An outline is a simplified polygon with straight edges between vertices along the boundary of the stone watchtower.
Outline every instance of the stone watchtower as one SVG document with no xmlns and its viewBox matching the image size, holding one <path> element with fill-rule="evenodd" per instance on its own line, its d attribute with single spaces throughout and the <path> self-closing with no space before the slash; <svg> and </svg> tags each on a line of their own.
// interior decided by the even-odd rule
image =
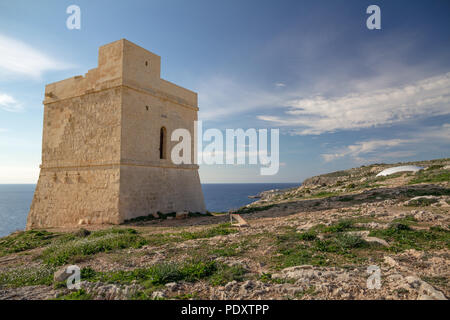
<svg viewBox="0 0 450 320">
<path fill-rule="evenodd" d="M 180 128 L 189 129 L 194 150 L 194 122 L 197 118 L 197 94 L 160 78 L 160 57 L 124 39 L 99 48 L 98 67 L 89 71 L 85 76 L 78 76 L 47 85 L 45 91 L 42 154 L 41 170 L 27 222 L 27 229 L 46 227 L 71 226 L 81 224 L 120 223 L 128 219 L 159 212 L 164 213 L 182 211 L 205 212 L 205 205 L 198 173 L 198 165 L 192 164 L 174 165 L 170 159 L 171 146 L 179 142 L 171 142 L 170 135 L 173 130 Z M 191 159 L 194 164 L 194 152 Z"/>
</svg>

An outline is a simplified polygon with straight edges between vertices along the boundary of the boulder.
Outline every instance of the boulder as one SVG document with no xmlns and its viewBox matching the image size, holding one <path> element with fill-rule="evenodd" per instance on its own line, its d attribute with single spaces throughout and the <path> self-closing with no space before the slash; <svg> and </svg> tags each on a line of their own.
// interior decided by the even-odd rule
<svg viewBox="0 0 450 320">
<path fill-rule="evenodd" d="M 67 272 L 67 267 L 64 267 L 58 270 L 54 273 L 54 281 L 57 282 L 62 282 L 67 280 L 71 275 L 71 273 Z"/>
<path fill-rule="evenodd" d="M 364 237 L 363 239 L 367 242 L 372 243 L 376 243 L 386 247 L 389 247 L 389 245 L 385 240 L 375 237 Z"/>
<path fill-rule="evenodd" d="M 187 219 L 189 216 L 189 212 L 187 211 L 183 211 L 181 212 L 176 212 L 176 219 L 178 220 L 183 219 Z"/>
<path fill-rule="evenodd" d="M 162 299 L 166 298 L 166 294 L 162 291 L 154 291 L 152 294 L 152 299 L 159 300 L 157 299 Z"/>
</svg>

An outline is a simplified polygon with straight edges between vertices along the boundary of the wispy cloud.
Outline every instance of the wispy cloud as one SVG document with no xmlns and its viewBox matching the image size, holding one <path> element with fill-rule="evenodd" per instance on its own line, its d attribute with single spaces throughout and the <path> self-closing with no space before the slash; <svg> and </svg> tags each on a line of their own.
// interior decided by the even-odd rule
<svg viewBox="0 0 450 320">
<path fill-rule="evenodd" d="M 289 86 L 289 90 L 280 86 L 274 85 L 274 90 L 266 89 L 234 79 L 225 77 L 215 77 L 201 83 L 196 89 L 199 93 L 200 120 L 222 120 L 248 113 L 253 114 L 258 121 L 265 121 L 271 125 L 284 127 L 294 134 L 303 135 L 313 135 L 346 130 L 356 130 L 375 127 L 388 126 L 403 122 L 435 116 L 450 114 L 450 72 L 436 76 L 425 78 L 401 85 L 393 85 L 389 87 L 380 89 L 369 89 L 379 87 L 378 82 L 370 78 L 359 81 L 359 86 L 351 85 L 342 92 L 348 92 L 340 96 L 323 94 L 317 95 L 311 95 L 300 86 Z M 389 83 L 390 75 L 383 77 L 385 83 Z M 283 88 L 282 92 L 276 88 Z"/>
<path fill-rule="evenodd" d="M 411 58 L 416 58 L 417 52 L 423 49 L 423 42 L 420 37 L 406 41 L 398 41 L 411 36 L 400 31 L 393 31 L 380 38 L 369 41 L 349 41 L 347 34 L 338 29 L 329 30 L 326 26 L 319 26 L 298 34 L 299 27 L 287 29 L 270 39 L 254 54 L 258 62 L 267 66 L 261 74 L 254 70 L 254 80 L 243 80 L 226 72 L 219 77 L 200 77 L 198 83 L 200 118 L 207 120 L 215 120 L 222 121 L 248 113 L 260 124 L 262 120 L 274 126 L 283 126 L 293 133 L 302 135 L 317 134 L 342 130 L 353 130 L 393 124 L 414 118 L 450 113 L 450 73 L 444 73 L 450 69 L 441 52 L 430 51 L 412 65 Z M 274 69 L 274 73 L 266 72 L 267 68 Z"/>
<path fill-rule="evenodd" d="M 418 151 L 423 149 L 430 145 L 437 147 L 440 145 L 448 146 L 450 143 L 450 124 L 444 124 L 441 126 L 437 126 L 424 128 L 417 132 L 410 138 L 396 139 L 376 139 L 364 141 L 360 141 L 340 149 L 333 153 L 322 154 L 322 158 L 327 162 L 329 162 L 341 158 L 348 157 L 360 162 L 368 159 L 367 157 L 371 158 L 382 159 L 407 157 L 416 155 Z M 405 150 L 398 150 L 399 148 L 403 148 Z M 396 150 L 391 150 L 395 148 Z"/>
<path fill-rule="evenodd" d="M 413 142 L 412 140 L 400 139 L 391 139 L 387 140 L 373 140 L 357 142 L 354 144 L 350 145 L 339 151 L 335 153 L 323 154 L 322 157 L 327 163 L 336 159 L 348 156 L 356 159 L 361 160 L 360 156 L 370 154 L 377 151 L 381 149 L 389 149 L 404 144 Z"/>
<path fill-rule="evenodd" d="M 258 115 L 259 119 L 271 122 L 277 125 L 291 127 L 296 134 L 303 135 L 319 134 L 341 130 L 353 130 L 388 125 L 408 120 L 440 115 L 450 114 L 450 73 L 441 75 L 414 82 L 408 85 L 373 91 L 353 93 L 340 97 L 325 98 L 321 96 L 291 101 L 287 111 L 282 116 Z"/>
<path fill-rule="evenodd" d="M 57 60 L 21 41 L 0 34 L 0 68 L 3 72 L 17 75 L 21 75 L 38 78 L 45 72 L 51 70 L 62 70 L 74 67 L 70 65 Z"/>
<path fill-rule="evenodd" d="M 18 112 L 23 110 L 23 109 L 22 105 L 11 96 L 7 94 L 1 93 L 0 94 L 0 109 L 2 109 L 6 111 L 14 112 Z"/>
<path fill-rule="evenodd" d="M 201 83 L 197 89 L 199 93 L 199 118 L 203 120 L 223 119 L 223 117 L 234 116 L 257 109 L 271 108 L 284 103 L 285 96 L 266 91 L 256 87 L 247 84 L 245 85 L 235 79 L 217 76 Z"/>
</svg>

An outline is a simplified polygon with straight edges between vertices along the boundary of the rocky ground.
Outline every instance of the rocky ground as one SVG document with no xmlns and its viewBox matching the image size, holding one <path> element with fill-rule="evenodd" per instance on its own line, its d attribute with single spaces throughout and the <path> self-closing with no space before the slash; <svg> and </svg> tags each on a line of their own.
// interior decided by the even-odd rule
<svg viewBox="0 0 450 320">
<path fill-rule="evenodd" d="M 386 177 L 375 176 L 389 165 L 373 165 L 310 178 L 300 187 L 287 190 L 264 192 L 258 201 L 237 211 L 249 224 L 245 227 L 230 226 L 228 213 L 216 213 L 206 216 L 194 216 L 180 220 L 170 216 L 157 219 L 151 216 L 116 227 L 87 226 L 86 229 L 19 232 L 0 239 L 0 299 L 447 299 L 450 295 L 450 250 L 450 187 L 450 158 L 416 163 L 426 168 L 416 174 L 401 173 Z M 67 290 L 64 270 L 70 265 L 77 265 L 81 271 L 80 289 Z"/>
</svg>

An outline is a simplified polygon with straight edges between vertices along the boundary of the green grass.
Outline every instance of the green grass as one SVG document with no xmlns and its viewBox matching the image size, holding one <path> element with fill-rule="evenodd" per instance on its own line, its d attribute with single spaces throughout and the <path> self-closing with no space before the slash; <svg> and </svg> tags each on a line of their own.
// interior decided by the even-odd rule
<svg viewBox="0 0 450 320">
<path fill-rule="evenodd" d="M 182 232 L 178 235 L 184 240 L 188 240 L 204 238 L 209 238 L 214 237 L 220 235 L 227 235 L 238 232 L 237 230 L 231 228 L 231 226 L 229 223 L 226 223 L 207 229 L 195 232 Z"/>
<path fill-rule="evenodd" d="M 450 188 L 446 188 L 434 187 L 436 188 L 428 189 L 410 189 L 401 192 L 401 195 L 406 197 L 408 198 L 412 198 L 420 196 L 439 196 L 450 195 Z"/>
<path fill-rule="evenodd" d="M 163 245 L 169 243 L 173 243 L 196 239 L 209 238 L 214 237 L 220 235 L 227 235 L 238 232 L 238 230 L 232 228 L 230 223 L 225 223 L 217 225 L 211 228 L 193 232 L 189 232 L 183 231 L 184 232 L 174 233 L 154 234 L 146 235 L 146 238 L 149 244 L 157 246 Z"/>
<path fill-rule="evenodd" d="M 326 191 L 322 191 L 315 194 L 313 194 L 309 197 L 314 198 L 324 198 L 336 196 L 340 194 L 339 192 L 332 192 Z"/>
<path fill-rule="evenodd" d="M 429 206 L 432 204 L 437 202 L 439 200 L 435 199 L 424 198 L 420 198 L 418 199 L 410 200 L 406 206 L 420 207 L 421 206 Z"/>
<path fill-rule="evenodd" d="M 337 200 L 341 202 L 346 202 L 353 201 L 354 199 L 354 197 L 350 196 L 342 196 L 341 198 L 340 196 Z"/>
<path fill-rule="evenodd" d="M 85 291 L 84 289 L 81 289 L 74 292 L 72 292 L 66 295 L 61 296 L 55 299 L 56 300 L 88 300 L 92 299 L 92 296 Z"/>
<path fill-rule="evenodd" d="M 274 265 L 275 269 L 281 269 L 294 266 L 301 265 L 305 265 L 324 266 L 329 265 L 326 255 L 316 252 L 310 247 L 305 245 L 298 244 L 294 245 L 285 246 L 287 245 L 280 246 L 276 253 L 280 254 L 272 258 Z"/>
<path fill-rule="evenodd" d="M 211 255 L 213 255 L 221 257 L 229 257 L 238 255 L 238 248 L 235 245 L 231 246 L 213 249 L 210 252 Z"/>
<path fill-rule="evenodd" d="M 312 233 L 298 233 L 294 228 L 284 233 L 276 236 L 276 246 L 277 248 L 276 253 L 272 258 L 272 263 L 275 265 L 276 269 L 280 269 L 293 266 L 306 264 L 317 265 L 326 265 L 326 256 L 314 251 L 306 242 L 311 240 L 304 240 L 312 238 Z M 305 234 L 309 234 L 306 237 Z"/>
<path fill-rule="evenodd" d="M 19 287 L 37 285 L 51 285 L 53 282 L 53 276 L 55 269 L 51 267 L 47 266 L 40 266 L 38 267 L 23 267 L 17 268 L 4 272 L 0 273 L 0 286 L 11 287 Z"/>
<path fill-rule="evenodd" d="M 332 253 L 345 254 L 349 253 L 350 249 L 359 248 L 368 248 L 370 245 L 359 236 L 350 234 L 344 234 L 340 233 L 332 237 L 321 240 L 317 240 L 314 245 L 314 249 L 321 252 L 328 252 Z"/>
<path fill-rule="evenodd" d="M 198 299 L 197 295 L 194 293 L 186 293 L 188 294 L 177 295 L 173 297 L 173 299 L 180 300 L 187 300 Z"/>
<path fill-rule="evenodd" d="M 226 244 L 220 244 L 216 245 L 216 247 L 210 250 L 209 249 L 209 254 L 214 256 L 225 257 L 237 256 L 240 255 L 248 250 L 252 245 L 248 240 L 244 240 L 238 243 Z"/>
<path fill-rule="evenodd" d="M 295 296 L 297 299 L 301 299 L 302 298 L 306 295 L 313 296 L 317 295 L 319 293 L 316 290 L 315 286 L 311 286 L 305 290 L 296 294 Z"/>
<path fill-rule="evenodd" d="M 82 279 L 89 281 L 99 281 L 109 283 L 128 284 L 135 280 L 139 283 L 144 284 L 148 287 L 151 286 L 163 285 L 170 282 L 174 282 L 183 280 L 185 281 L 192 282 L 210 276 L 216 269 L 216 263 L 213 261 L 190 261 L 182 263 L 159 263 L 147 268 L 140 268 L 129 271 L 123 271 L 123 270 L 107 272 L 96 272 L 91 269 L 82 269 Z"/>
<path fill-rule="evenodd" d="M 317 233 L 313 231 L 309 231 L 305 232 L 298 234 L 298 238 L 299 240 L 308 241 L 312 241 L 317 239 Z"/>
<path fill-rule="evenodd" d="M 81 270 L 81 279 L 94 282 L 99 281 L 109 283 L 129 284 L 134 280 L 148 288 L 163 285 L 170 282 L 186 281 L 187 282 L 195 282 L 204 279 L 209 280 L 212 285 L 221 285 L 234 280 L 240 281 L 246 272 L 246 270 L 239 266 L 231 266 L 208 259 L 194 259 L 183 262 L 171 262 L 159 263 L 146 268 L 141 268 L 128 271 L 124 271 L 96 272 L 90 268 L 85 268 Z"/>
<path fill-rule="evenodd" d="M 342 170 L 340 171 L 332 172 L 330 173 L 324 174 L 321 176 L 328 177 L 340 177 L 349 176 L 352 174 L 347 170 Z"/>
<path fill-rule="evenodd" d="M 283 278 L 273 278 L 271 273 L 262 273 L 259 278 L 259 279 L 261 282 L 278 284 L 291 283 L 295 283 L 296 280 L 295 279 Z"/>
<path fill-rule="evenodd" d="M 229 282 L 236 280 L 237 281 L 242 281 L 247 271 L 243 267 L 239 265 L 233 266 L 229 266 L 225 264 L 217 264 L 216 271 L 210 276 L 209 281 L 213 286 L 224 285 Z"/>
<path fill-rule="evenodd" d="M 232 213 L 237 214 L 247 214 L 256 212 L 263 211 L 270 209 L 275 206 L 275 204 L 271 204 L 269 205 L 259 206 L 243 207 Z"/>
<path fill-rule="evenodd" d="M 354 183 L 351 183 L 347 185 L 346 188 L 347 190 L 351 190 L 356 188 L 358 186 Z"/>
<path fill-rule="evenodd" d="M 364 255 L 368 254 L 374 250 L 379 250 L 378 246 L 365 242 L 359 235 L 349 234 L 345 232 L 360 229 L 353 226 L 353 221 L 349 220 L 341 220 L 331 226 L 320 225 L 316 226 L 305 232 L 299 233 L 293 228 L 289 229 L 284 233 L 276 236 L 276 252 L 271 261 L 275 268 L 278 269 L 305 264 L 318 266 L 337 265 L 344 265 L 365 259 Z M 321 238 L 318 237 L 321 233 Z"/>
<path fill-rule="evenodd" d="M 382 187 L 382 185 L 380 184 L 373 183 L 373 181 L 367 181 L 361 184 L 357 185 L 355 189 L 357 190 L 366 189 L 372 189 Z"/>
<path fill-rule="evenodd" d="M 413 225 L 417 225 L 417 219 L 415 219 L 413 215 L 409 215 L 403 218 L 394 219 L 391 224 L 391 227 L 395 227 L 397 225 L 398 228 L 398 224 L 402 224 L 407 226 L 408 227 L 412 226 Z"/>
<path fill-rule="evenodd" d="M 140 223 L 143 222 L 157 220 L 159 219 L 164 220 L 168 218 L 169 217 L 176 217 L 176 212 L 173 212 L 164 214 L 160 212 L 157 212 L 158 217 L 153 216 L 153 214 L 150 214 L 146 216 L 142 216 L 127 220 L 123 223 L 128 224 Z M 211 216 L 213 215 L 209 212 L 205 213 L 205 214 L 198 212 L 188 212 L 188 216 L 191 217 L 198 217 Z"/>
<path fill-rule="evenodd" d="M 432 165 L 426 169 L 424 170 L 429 171 L 441 169 L 445 166 L 443 165 Z"/>
<path fill-rule="evenodd" d="M 357 218 L 355 219 L 342 219 L 335 223 L 328 226 L 322 225 L 324 224 L 319 224 L 314 226 L 306 232 L 300 233 L 292 232 L 287 234 L 301 240 L 315 240 L 318 233 L 328 234 L 333 233 L 339 233 L 347 231 L 356 230 L 361 229 L 354 226 L 354 222 L 362 222 Z M 374 219 L 367 219 L 368 221 L 372 221 Z M 281 235 L 280 238 L 281 238 L 287 235 Z M 294 228 L 289 230 L 294 231 Z"/>
<path fill-rule="evenodd" d="M 8 254 L 20 252 L 44 246 L 49 244 L 58 235 L 50 232 L 44 231 L 31 230 L 33 231 L 18 232 L 8 236 L 0 239 L 0 257 Z"/>
<path fill-rule="evenodd" d="M 322 224 L 317 225 L 313 227 L 310 231 L 313 231 L 321 233 L 335 233 L 347 231 L 355 229 L 353 226 L 354 222 L 352 220 L 348 219 L 341 219 L 336 223 L 329 226 L 326 226 Z"/>
<path fill-rule="evenodd" d="M 42 252 L 41 258 L 46 264 L 55 266 L 62 265 L 85 258 L 100 252 L 107 252 L 119 249 L 132 248 L 138 248 L 147 243 L 148 242 L 133 229 L 118 229 L 114 228 L 93 232 L 84 238 L 76 238 L 68 241 L 54 242 Z"/>
<path fill-rule="evenodd" d="M 427 230 L 414 230 L 407 224 L 399 223 L 395 223 L 387 229 L 383 230 L 374 230 L 369 235 L 381 238 L 389 242 L 391 245 L 387 250 L 398 252 L 409 249 L 424 250 L 450 248 L 450 232 L 440 227 L 431 227 Z"/>
<path fill-rule="evenodd" d="M 449 182 L 450 182 L 450 171 L 448 170 L 443 171 L 445 170 L 435 173 L 433 172 L 429 173 L 428 171 L 418 173 L 416 177 L 409 181 L 409 184 L 428 183 Z"/>
</svg>

